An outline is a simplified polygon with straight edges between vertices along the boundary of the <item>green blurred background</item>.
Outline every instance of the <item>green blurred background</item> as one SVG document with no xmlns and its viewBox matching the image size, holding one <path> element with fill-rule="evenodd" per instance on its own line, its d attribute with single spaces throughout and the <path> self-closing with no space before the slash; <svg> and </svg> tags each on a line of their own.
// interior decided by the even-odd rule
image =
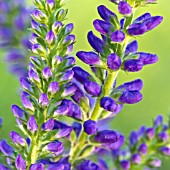
<svg viewBox="0 0 170 170">
<path fill-rule="evenodd" d="M 115 129 L 117 129 L 123 133 L 124 133 L 127 137 L 131 130 L 137 129 L 141 125 L 145 125 L 150 126 L 154 117 L 159 114 L 163 114 L 166 120 L 170 112 L 170 58 L 169 54 L 170 48 L 170 19 L 169 0 L 165 0 L 159 1 L 157 5 L 153 5 L 146 7 L 140 9 L 137 15 L 143 12 L 150 12 L 154 15 L 160 15 L 164 16 L 163 24 L 157 28 L 153 31 L 148 33 L 141 37 L 138 37 L 139 45 L 139 51 L 143 51 L 148 52 L 155 53 L 159 55 L 159 62 L 154 65 L 146 67 L 139 73 L 128 74 L 128 75 L 122 72 L 118 78 L 118 83 L 132 80 L 136 78 L 142 78 L 144 82 L 144 87 L 142 92 L 144 97 L 142 102 L 134 105 L 126 105 L 121 113 L 111 122 L 111 126 Z M 99 18 L 97 11 L 97 5 L 104 4 L 111 9 L 116 11 L 115 5 L 111 3 L 106 0 L 67 0 L 66 7 L 70 10 L 68 15 L 69 21 L 74 23 L 75 27 L 74 33 L 75 33 L 77 39 L 75 44 L 74 53 L 79 50 L 92 50 L 87 41 L 86 35 L 89 30 L 94 30 L 92 23 L 95 18 Z M 10 108 L 13 103 L 17 104 L 20 103 L 19 92 L 19 85 L 18 81 L 16 77 L 7 72 L 7 68 L 3 58 L 3 54 L 1 54 L 0 71 L 0 110 L 1 116 L 4 121 L 3 127 L 0 131 L 1 137 L 9 138 L 8 134 L 11 130 L 15 128 L 15 121 L 11 112 Z M 170 170 L 170 159 L 165 161 L 164 162 L 164 167 L 161 168 L 161 170 Z M 79 60 L 78 64 L 82 64 Z M 85 65 L 82 66 L 86 67 Z"/>
</svg>

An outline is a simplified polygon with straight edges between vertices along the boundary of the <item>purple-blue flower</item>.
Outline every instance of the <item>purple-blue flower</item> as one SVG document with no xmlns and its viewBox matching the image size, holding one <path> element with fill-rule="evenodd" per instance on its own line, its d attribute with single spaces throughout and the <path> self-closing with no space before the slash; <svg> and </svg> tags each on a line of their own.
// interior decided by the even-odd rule
<svg viewBox="0 0 170 170">
<path fill-rule="evenodd" d="M 123 15 L 130 15 L 132 12 L 132 8 L 127 2 L 121 1 L 120 3 L 119 1 L 118 7 L 119 13 L 121 13 Z"/>
<path fill-rule="evenodd" d="M 99 96 L 101 92 L 101 86 L 96 83 L 97 82 L 86 81 L 84 85 L 84 90 L 85 88 L 86 92 L 93 96 Z"/>
<path fill-rule="evenodd" d="M 109 55 L 107 59 L 107 64 L 110 69 L 115 71 L 119 69 L 121 66 L 122 62 L 119 56 L 118 57 L 116 53 L 113 53 Z"/>
<path fill-rule="evenodd" d="M 83 127 L 84 125 L 84 131 L 89 135 L 95 134 L 97 131 L 97 125 L 96 121 L 91 120 L 87 120 L 86 122 L 85 120 Z"/>
<path fill-rule="evenodd" d="M 110 39 L 111 37 L 111 41 L 119 43 L 121 43 L 123 40 L 124 42 L 125 36 L 124 32 L 123 32 L 119 30 L 116 31 L 112 33 Z"/>
</svg>

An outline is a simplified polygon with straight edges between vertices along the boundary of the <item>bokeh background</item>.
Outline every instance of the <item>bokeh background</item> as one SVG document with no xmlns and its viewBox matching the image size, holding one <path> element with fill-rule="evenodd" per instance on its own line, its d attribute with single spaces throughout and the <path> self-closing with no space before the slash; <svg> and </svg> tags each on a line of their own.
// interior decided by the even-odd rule
<svg viewBox="0 0 170 170">
<path fill-rule="evenodd" d="M 139 45 L 139 51 L 149 52 L 158 54 L 159 58 L 159 62 L 154 65 L 146 67 L 139 73 L 128 74 L 128 75 L 122 72 L 118 78 L 118 83 L 132 80 L 136 78 L 142 78 L 144 82 L 144 87 L 142 91 L 144 97 L 142 102 L 135 105 L 126 105 L 123 110 L 111 123 L 112 128 L 116 129 L 128 136 L 131 130 L 137 129 L 141 125 L 145 125 L 150 126 L 154 117 L 159 114 L 163 114 L 166 120 L 170 112 L 170 43 L 170 17 L 169 0 L 158 1 L 158 5 L 153 5 L 146 7 L 140 9 L 136 15 L 138 15 L 143 12 L 150 12 L 154 15 L 160 15 L 164 16 L 163 24 L 157 28 L 153 31 L 148 33 L 141 37 L 138 37 Z M 68 15 L 69 21 L 74 23 L 75 27 L 74 32 L 76 36 L 76 42 L 74 50 L 74 53 L 79 50 L 91 50 L 91 47 L 88 45 L 86 36 L 89 30 L 94 30 L 92 23 L 95 18 L 99 18 L 97 11 L 97 5 L 104 4 L 111 9 L 116 11 L 115 5 L 111 3 L 106 0 L 67 0 L 67 4 L 66 7 L 70 10 Z M 19 92 L 19 83 L 16 77 L 11 74 L 7 71 L 7 67 L 3 57 L 4 55 L 1 51 L 0 64 L 0 114 L 4 121 L 2 129 L 0 131 L 0 138 L 9 138 L 8 133 L 15 128 L 15 121 L 10 109 L 13 103 L 18 104 L 20 103 Z M 164 165 L 161 170 L 170 170 L 170 159 L 168 160 L 164 160 Z M 80 61 L 76 61 L 82 65 L 86 68 Z M 31 4 L 31 1 L 28 1 L 29 5 Z"/>
</svg>

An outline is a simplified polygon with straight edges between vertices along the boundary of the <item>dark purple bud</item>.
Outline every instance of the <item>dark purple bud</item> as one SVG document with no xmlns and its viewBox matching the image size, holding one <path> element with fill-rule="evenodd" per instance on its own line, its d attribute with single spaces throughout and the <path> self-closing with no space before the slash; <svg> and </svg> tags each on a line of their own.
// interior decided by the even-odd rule
<svg viewBox="0 0 170 170">
<path fill-rule="evenodd" d="M 13 154 L 13 149 L 10 145 L 9 146 L 5 140 L 1 140 L 0 143 L 0 151 L 6 156 L 11 156 L 12 158 Z"/>
<path fill-rule="evenodd" d="M 64 146 L 63 146 L 62 142 L 56 141 L 54 142 L 52 142 L 47 145 L 44 149 L 49 151 L 53 153 L 57 156 L 61 155 L 62 154 L 64 150 Z"/>
<path fill-rule="evenodd" d="M 49 102 L 47 94 L 43 93 L 42 93 L 39 98 L 38 100 L 39 104 L 43 107 L 45 107 L 49 105 Z"/>
<path fill-rule="evenodd" d="M 146 155 L 148 152 L 148 146 L 144 143 L 143 143 L 139 146 L 138 151 L 141 155 Z"/>
<path fill-rule="evenodd" d="M 138 154 L 133 154 L 131 160 L 132 158 L 132 162 L 135 164 L 141 164 L 142 160 L 141 156 Z"/>
<path fill-rule="evenodd" d="M 118 138 L 119 140 L 120 134 L 119 133 L 112 130 L 105 130 L 101 131 L 97 132 L 98 133 L 94 136 L 94 140 L 100 143 L 109 143 L 107 144 L 117 142 Z"/>
<path fill-rule="evenodd" d="M 130 168 L 130 161 L 126 160 L 124 160 L 120 162 L 120 166 L 122 169 L 123 170 L 129 170 Z"/>
<path fill-rule="evenodd" d="M 51 82 L 48 88 L 48 92 L 52 94 L 53 95 L 57 92 L 59 91 L 59 83 L 57 82 Z"/>
<path fill-rule="evenodd" d="M 82 128 L 82 124 L 77 122 L 74 122 L 72 125 L 72 127 L 75 132 L 78 137 L 80 133 Z"/>
<path fill-rule="evenodd" d="M 62 22 L 58 21 L 56 21 L 52 26 L 52 30 L 56 33 L 61 29 L 63 25 Z"/>
<path fill-rule="evenodd" d="M 21 108 L 16 105 L 12 105 L 12 107 L 11 108 L 14 115 L 15 116 L 19 118 L 25 119 L 23 118 L 25 118 L 24 113 L 24 112 Z"/>
<path fill-rule="evenodd" d="M 33 164 L 30 166 L 30 170 L 44 170 L 45 168 L 43 164 L 41 163 L 35 163 L 37 164 Z"/>
<path fill-rule="evenodd" d="M 137 144 L 138 140 L 138 136 L 136 132 L 134 131 L 132 131 L 129 137 L 130 146 L 133 147 Z"/>
<path fill-rule="evenodd" d="M 163 116 L 162 115 L 158 115 L 154 121 L 154 125 L 155 127 L 159 127 L 159 126 L 163 125 Z"/>
<path fill-rule="evenodd" d="M 97 123 L 95 121 L 91 120 L 87 120 L 86 122 L 85 120 L 83 127 L 84 125 L 84 131 L 89 135 L 95 134 L 97 131 Z"/>
<path fill-rule="evenodd" d="M 53 31 L 51 30 L 46 34 L 46 38 L 45 39 L 48 43 L 49 44 L 53 44 L 55 41 L 55 35 Z"/>
<path fill-rule="evenodd" d="M 141 60 L 143 64 L 144 65 L 153 64 L 157 62 L 158 60 L 158 56 L 155 54 L 146 53 L 140 52 L 142 53 L 136 53 L 139 54 L 139 60 Z"/>
<path fill-rule="evenodd" d="M 29 78 L 31 81 L 35 81 L 40 82 L 40 79 L 37 73 L 32 69 L 30 70 L 29 70 L 28 74 Z"/>
<path fill-rule="evenodd" d="M 106 34 L 110 34 L 111 32 L 111 28 L 113 28 L 113 26 L 108 22 L 107 22 L 100 20 L 95 20 L 93 23 L 94 26 L 97 31 L 100 32 L 100 33 L 105 35 Z"/>
<path fill-rule="evenodd" d="M 125 52 L 125 55 L 129 55 L 130 53 L 134 54 L 133 53 L 137 52 L 138 48 L 138 42 L 135 40 L 133 41 L 127 45 Z"/>
<path fill-rule="evenodd" d="M 121 1 L 120 3 L 119 1 L 118 7 L 119 13 L 123 15 L 130 15 L 132 12 L 132 8 L 127 2 Z"/>
<path fill-rule="evenodd" d="M 50 79 L 48 78 L 52 77 L 52 73 L 50 68 L 49 67 L 45 67 L 42 72 L 43 76 L 45 79 Z"/>
<path fill-rule="evenodd" d="M 137 59 L 132 59 L 125 61 L 124 65 L 124 69 L 129 72 L 137 72 L 141 70 L 142 70 L 143 66 L 143 62 L 141 60 Z"/>
<path fill-rule="evenodd" d="M 119 30 L 116 31 L 112 33 L 110 39 L 111 37 L 111 41 L 119 43 L 123 42 L 125 38 L 125 36 L 124 32 L 123 32 Z"/>
<path fill-rule="evenodd" d="M 160 151 L 163 155 L 168 156 L 170 155 L 170 148 L 165 146 L 164 146 L 160 148 Z"/>
<path fill-rule="evenodd" d="M 81 101 L 85 96 L 83 92 L 80 88 L 77 87 L 77 89 L 72 97 L 72 98 L 76 103 L 80 103 Z"/>
<path fill-rule="evenodd" d="M 35 109 L 32 103 L 28 98 L 30 97 L 28 93 L 24 92 L 22 92 L 21 100 L 24 107 L 27 109 L 34 111 Z"/>
<path fill-rule="evenodd" d="M 155 129 L 151 127 L 151 128 L 146 129 L 146 133 L 145 131 L 147 137 L 148 137 L 149 140 L 152 140 L 155 136 Z"/>
<path fill-rule="evenodd" d="M 27 129 L 30 131 L 32 132 L 30 133 L 36 133 L 34 132 L 38 131 L 38 126 L 34 117 L 35 116 L 31 116 L 28 121 L 27 125 Z"/>
<path fill-rule="evenodd" d="M 116 102 L 111 98 L 109 97 L 103 97 L 100 102 L 100 106 L 106 110 L 112 112 L 114 112 L 116 110 L 117 106 Z"/>
<path fill-rule="evenodd" d="M 147 26 L 146 28 L 145 24 L 141 23 L 136 23 L 131 25 L 130 25 L 128 29 L 127 30 L 128 34 L 132 36 L 136 36 L 144 34 L 147 30 Z"/>
<path fill-rule="evenodd" d="M 140 79 L 136 79 L 136 80 L 129 82 L 123 84 L 118 87 L 118 89 L 125 89 L 129 91 L 137 91 L 135 90 L 140 91 L 142 89 L 143 85 L 143 81 Z"/>
<path fill-rule="evenodd" d="M 71 24 L 67 24 L 65 27 L 65 35 L 70 34 L 72 31 L 74 27 L 73 23 L 69 23 Z"/>
<path fill-rule="evenodd" d="M 92 52 L 78 51 L 80 52 L 76 52 L 78 53 L 76 54 L 78 58 L 84 62 L 85 63 L 91 65 L 101 65 L 102 63 L 100 59 L 99 55 L 93 52 Z"/>
<path fill-rule="evenodd" d="M 100 5 L 98 8 L 98 12 L 102 19 L 106 21 L 110 22 L 110 20 L 113 16 L 114 19 L 118 19 L 117 18 L 116 14 L 111 11 L 103 5 Z"/>
<path fill-rule="evenodd" d="M 115 71 L 119 69 L 122 63 L 122 62 L 119 56 L 116 55 L 116 53 L 113 53 L 109 55 L 107 59 L 107 64 L 110 69 Z"/>
<path fill-rule="evenodd" d="M 20 79 L 20 85 L 21 85 L 23 89 L 28 90 L 30 90 L 31 86 L 31 84 L 26 78 L 22 77 Z"/>
<path fill-rule="evenodd" d="M 11 132 L 10 133 L 10 137 L 13 143 L 17 145 L 21 145 L 24 146 L 25 145 L 25 141 L 24 138 L 23 138 L 17 133 L 13 131 Z"/>
<path fill-rule="evenodd" d="M 125 22 L 125 18 L 124 18 L 120 20 L 120 29 L 123 30 L 124 28 Z"/>
<path fill-rule="evenodd" d="M 155 16 L 150 18 L 149 18 L 145 20 L 144 19 L 143 25 L 144 23 L 147 28 L 147 32 L 148 31 L 152 30 L 156 27 L 163 21 L 163 17 L 161 16 Z"/>
<path fill-rule="evenodd" d="M 104 43 L 101 39 L 94 35 L 92 31 L 91 30 L 88 34 L 88 41 L 90 45 L 94 48 L 95 51 L 96 49 L 96 52 L 101 53 L 103 53 L 105 44 Z"/>
<path fill-rule="evenodd" d="M 155 159 L 151 161 L 150 160 L 149 165 L 152 167 L 161 167 L 162 163 L 162 161 L 158 159 Z"/>
<path fill-rule="evenodd" d="M 54 119 L 50 118 L 52 119 L 50 119 L 45 123 L 42 125 L 42 130 L 46 131 L 50 131 L 53 130 L 54 126 Z"/>
<path fill-rule="evenodd" d="M 151 18 L 151 14 L 150 13 L 146 13 L 144 14 L 139 17 L 135 19 L 133 23 L 141 23 L 145 20 L 149 18 Z"/>
<path fill-rule="evenodd" d="M 138 130 L 137 132 L 138 138 L 139 139 L 141 139 L 145 134 L 146 127 L 145 126 L 141 126 Z"/>
<path fill-rule="evenodd" d="M 85 88 L 86 92 L 93 96 L 99 96 L 101 92 L 101 86 L 96 83 L 97 82 L 86 81 L 84 85 L 84 90 Z"/>
<path fill-rule="evenodd" d="M 65 87 L 65 88 L 64 92 L 60 95 L 64 98 L 67 96 L 70 96 L 74 94 L 77 89 L 77 86 L 74 84 L 69 85 L 71 86 Z"/>
<path fill-rule="evenodd" d="M 165 142 L 169 140 L 169 136 L 167 132 L 161 132 L 158 134 L 158 138 L 163 142 Z"/>
<path fill-rule="evenodd" d="M 91 75 L 80 67 L 75 67 L 73 68 L 74 74 L 74 78 L 81 83 L 84 83 L 92 77 Z"/>
<path fill-rule="evenodd" d="M 2 126 L 3 121 L 1 117 L 0 118 L 0 129 Z"/>
<path fill-rule="evenodd" d="M 21 157 L 23 156 L 19 155 L 16 157 L 15 164 L 16 168 L 19 170 L 25 170 L 26 168 L 26 161 Z"/>
<path fill-rule="evenodd" d="M 139 91 L 135 90 L 136 91 L 124 91 L 123 93 L 118 99 L 119 102 L 129 104 L 133 104 L 137 103 L 141 101 L 143 97 L 141 93 Z"/>
<path fill-rule="evenodd" d="M 74 71 L 70 70 L 69 70 L 65 72 L 61 78 L 60 81 L 68 81 L 72 79 L 74 75 Z"/>
<path fill-rule="evenodd" d="M 70 108 L 66 105 L 61 105 L 61 107 L 60 105 L 54 113 L 54 116 L 66 115 L 68 113 L 69 109 Z"/>
</svg>

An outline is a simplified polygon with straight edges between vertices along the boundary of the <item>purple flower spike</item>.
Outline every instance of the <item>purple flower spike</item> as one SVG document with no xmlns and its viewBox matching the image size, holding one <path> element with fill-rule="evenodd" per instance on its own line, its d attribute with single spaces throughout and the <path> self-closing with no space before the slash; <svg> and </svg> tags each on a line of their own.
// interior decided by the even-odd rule
<svg viewBox="0 0 170 170">
<path fill-rule="evenodd" d="M 133 54 L 133 53 L 137 52 L 138 48 L 138 42 L 135 40 L 133 41 L 127 45 L 125 52 L 125 55 L 127 55 L 131 53 Z"/>
<path fill-rule="evenodd" d="M 146 155 L 148 152 L 148 146 L 144 143 L 140 145 L 138 149 L 139 153 L 142 155 Z"/>
<path fill-rule="evenodd" d="M 155 132 L 154 128 L 150 127 L 152 128 L 148 128 L 146 131 L 146 135 L 150 141 L 151 140 L 155 137 Z"/>
<path fill-rule="evenodd" d="M 21 108 L 16 105 L 12 105 L 12 107 L 11 108 L 14 115 L 15 116 L 18 118 L 23 118 L 24 119 L 25 118 L 24 113 L 24 112 Z"/>
<path fill-rule="evenodd" d="M 170 155 L 170 148 L 165 146 L 164 146 L 160 148 L 160 151 L 163 155 L 168 156 Z"/>
<path fill-rule="evenodd" d="M 158 115 L 154 121 L 154 126 L 157 127 L 161 126 L 163 123 L 163 116 L 162 115 Z"/>
<path fill-rule="evenodd" d="M 18 170 L 25 170 L 26 168 L 26 162 L 22 157 L 21 155 L 18 155 L 15 162 L 15 165 Z"/>
<path fill-rule="evenodd" d="M 10 133 L 10 137 L 13 143 L 15 143 L 17 146 L 18 144 L 24 146 L 25 144 L 25 140 L 17 133 L 13 131 L 11 132 Z"/>
<path fill-rule="evenodd" d="M 143 64 L 144 65 L 153 64 L 157 62 L 158 60 L 158 56 L 155 54 L 146 53 L 140 52 L 142 53 L 136 53 L 139 54 L 139 60 L 141 60 Z"/>
<path fill-rule="evenodd" d="M 55 41 L 55 35 L 53 31 L 51 29 L 47 34 L 45 39 L 48 43 L 49 44 L 53 44 Z"/>
<path fill-rule="evenodd" d="M 30 166 L 30 170 L 45 170 L 45 168 L 43 164 L 41 163 L 35 163 L 37 164 L 33 164 Z"/>
<path fill-rule="evenodd" d="M 24 92 L 22 92 L 21 100 L 23 105 L 26 109 L 30 109 L 30 110 L 34 111 L 34 107 L 31 101 L 28 99 L 29 95 L 28 93 Z"/>
<path fill-rule="evenodd" d="M 92 31 L 91 30 L 88 34 L 88 41 L 89 43 L 96 51 L 97 52 L 102 54 L 103 53 L 105 44 L 104 43 L 101 39 L 94 35 Z"/>
<path fill-rule="evenodd" d="M 146 13 L 144 14 L 139 17 L 135 19 L 134 23 L 141 23 L 145 20 L 149 18 L 151 18 L 151 14 L 150 13 Z"/>
<path fill-rule="evenodd" d="M 117 104 L 116 103 L 112 98 L 108 97 L 103 97 L 100 102 L 100 106 L 106 110 L 111 112 L 115 112 L 116 108 L 117 108 Z"/>
<path fill-rule="evenodd" d="M 30 90 L 31 86 L 31 84 L 26 78 L 22 77 L 20 79 L 20 85 L 21 85 L 23 89 L 28 90 Z"/>
<path fill-rule="evenodd" d="M 110 144 L 118 141 L 118 139 L 120 136 L 121 135 L 117 132 L 110 130 L 105 130 L 101 131 L 97 132 L 97 133 L 94 138 L 94 140 L 100 143 L 106 143 Z"/>
<path fill-rule="evenodd" d="M 13 149 L 10 145 L 9 146 L 5 140 L 1 140 L 3 141 L 0 141 L 0 150 L 3 154 L 7 156 L 11 156 L 12 158 L 13 154 Z"/>
<path fill-rule="evenodd" d="M 52 119 L 50 119 L 45 123 L 42 125 L 42 129 L 45 131 L 49 131 L 53 130 L 54 126 L 54 119 L 50 118 Z"/>
<path fill-rule="evenodd" d="M 120 3 L 119 1 L 118 7 L 119 13 L 123 15 L 130 15 L 132 12 L 132 8 L 127 2 L 121 1 Z"/>
<path fill-rule="evenodd" d="M 143 66 L 143 62 L 141 60 L 137 59 L 132 59 L 125 61 L 124 65 L 124 69 L 129 72 L 137 72 L 141 70 L 142 70 Z"/>
<path fill-rule="evenodd" d="M 48 88 L 48 92 L 52 94 L 53 95 L 57 92 L 59 91 L 59 83 L 57 82 L 51 82 Z"/>
<path fill-rule="evenodd" d="M 48 144 L 45 148 L 56 155 L 57 156 L 61 155 L 63 153 L 64 149 L 64 147 L 62 143 L 58 141 L 54 141 L 56 142 L 52 142 Z"/>
<path fill-rule="evenodd" d="M 140 102 L 142 99 L 143 98 L 141 93 L 140 92 L 136 90 L 137 91 L 124 91 L 122 95 L 119 97 L 118 101 L 122 103 L 130 104 L 134 104 Z"/>
<path fill-rule="evenodd" d="M 158 159 L 155 159 L 150 162 L 149 163 L 150 166 L 153 167 L 161 167 L 162 163 L 162 161 Z"/>
<path fill-rule="evenodd" d="M 156 27 L 163 21 L 163 17 L 161 16 L 156 16 L 149 18 L 143 21 L 145 22 L 143 22 L 147 28 L 147 32 L 148 31 L 152 30 Z"/>
<path fill-rule="evenodd" d="M 113 28 L 113 26 L 108 22 L 107 22 L 100 20 L 95 20 L 93 23 L 94 26 L 97 31 L 104 35 L 106 34 L 110 34 L 111 32 L 111 28 Z"/>
<path fill-rule="evenodd" d="M 33 133 L 36 133 L 34 132 L 38 131 L 38 126 L 34 117 L 35 116 L 31 116 L 28 121 L 27 125 L 27 129 Z"/>
<path fill-rule="evenodd" d="M 120 43 L 124 41 L 125 37 L 125 35 L 122 31 L 118 30 L 114 32 L 111 34 L 111 40 L 114 42 Z"/>
<path fill-rule="evenodd" d="M 141 164 L 142 160 L 141 156 L 138 154 L 133 154 L 132 157 L 132 162 L 135 164 Z"/>
<path fill-rule="evenodd" d="M 44 94 L 41 94 L 38 100 L 39 104 L 43 107 L 45 107 L 49 105 L 49 102 L 47 94 L 43 93 Z"/>
<path fill-rule="evenodd" d="M 130 25 L 128 29 L 127 30 L 128 34 L 132 36 L 136 36 L 144 34 L 147 30 L 147 28 L 145 24 L 141 23 L 137 23 Z"/>
<path fill-rule="evenodd" d="M 67 81 L 72 79 L 74 75 L 74 72 L 71 70 L 69 70 L 65 72 L 61 78 L 60 81 Z"/>
<path fill-rule="evenodd" d="M 163 142 L 165 142 L 169 140 L 169 136 L 167 132 L 161 132 L 158 134 L 158 138 Z"/>
<path fill-rule="evenodd" d="M 52 77 L 52 73 L 50 68 L 49 67 L 45 67 L 47 68 L 44 68 L 42 72 L 43 76 L 45 79 L 50 79 L 48 78 Z"/>
<path fill-rule="evenodd" d="M 85 120 L 83 127 L 84 125 L 84 131 L 89 135 L 95 134 L 97 131 L 97 123 L 95 121 L 91 120 L 87 120 L 86 122 Z"/>
<path fill-rule="evenodd" d="M 130 82 L 124 83 L 124 84 L 119 86 L 118 89 L 125 89 L 129 91 L 137 91 L 135 90 L 140 91 L 143 87 L 143 81 L 141 79 L 137 79 L 135 80 Z"/>
<path fill-rule="evenodd" d="M 116 55 L 116 53 L 113 53 L 109 55 L 107 59 L 107 64 L 110 69 L 115 71 L 119 69 L 122 63 L 122 62 L 119 56 Z"/>
<path fill-rule="evenodd" d="M 111 11 L 103 5 L 100 5 L 98 8 L 98 12 L 102 19 L 106 21 L 110 22 L 111 17 L 115 18 L 113 19 L 117 19 L 117 18 L 116 14 Z"/>
<path fill-rule="evenodd" d="M 78 51 L 80 52 L 76 52 L 78 53 L 76 54 L 78 58 L 84 62 L 85 63 L 91 65 L 101 65 L 102 64 L 100 59 L 99 55 L 93 52 L 92 52 Z"/>
<path fill-rule="evenodd" d="M 80 67 L 75 67 L 73 68 L 74 74 L 74 78 L 81 83 L 84 83 L 92 77 L 91 75 Z"/>
<path fill-rule="evenodd" d="M 124 160 L 120 162 L 120 166 L 122 169 L 123 170 L 129 170 L 130 168 L 130 161 L 126 160 Z"/>
<path fill-rule="evenodd" d="M 40 79 L 37 73 L 32 69 L 30 71 L 29 69 L 28 75 L 30 80 L 32 81 L 36 80 L 34 81 L 40 82 Z"/>
<path fill-rule="evenodd" d="M 101 86 L 99 85 L 95 82 L 87 81 L 86 83 L 85 81 L 84 88 L 86 91 L 88 93 L 93 96 L 99 96 L 101 92 Z"/>
</svg>

